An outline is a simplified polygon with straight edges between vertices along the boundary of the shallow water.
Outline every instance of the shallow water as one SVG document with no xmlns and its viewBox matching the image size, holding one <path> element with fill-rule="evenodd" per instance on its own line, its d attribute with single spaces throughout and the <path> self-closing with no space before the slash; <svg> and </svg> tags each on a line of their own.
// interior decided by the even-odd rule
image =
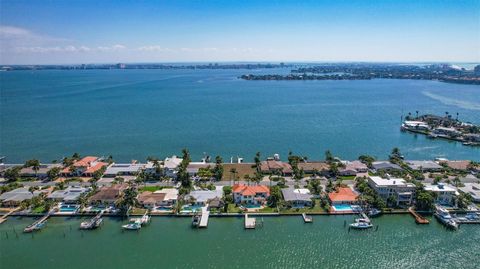
<svg viewBox="0 0 480 269">
<path fill-rule="evenodd" d="M 382 158 L 386 158 L 393 147 L 399 147 L 407 158 L 430 159 L 437 157 L 480 160 L 480 148 L 467 147 L 455 142 L 428 139 L 399 131 L 402 113 L 413 112 L 443 114 L 447 111 L 455 117 L 458 111 L 460 119 L 480 124 L 480 86 L 452 84 L 430 81 L 398 80 L 346 81 L 244 81 L 236 78 L 243 73 L 266 73 L 289 72 L 283 70 L 138 70 L 16 71 L 0 73 L 0 154 L 8 157 L 6 162 L 21 162 L 34 157 L 46 162 L 78 152 L 82 154 L 111 155 L 118 161 L 142 160 L 151 155 L 161 157 L 178 153 L 187 146 L 196 160 L 202 157 L 204 152 L 213 156 L 219 154 L 227 160 L 238 155 L 250 161 L 258 150 L 265 156 L 277 153 L 285 157 L 290 149 L 311 159 L 323 159 L 325 150 L 330 149 L 335 155 L 345 159 L 355 159 L 361 154 L 369 154 Z"/>
<path fill-rule="evenodd" d="M 120 219 L 106 218 L 102 227 L 93 231 L 81 231 L 77 229 L 81 218 L 51 218 L 44 229 L 33 235 L 19 232 L 27 225 L 32 222 L 31 218 L 12 218 L 0 226 L 0 263 L 3 268 L 202 268 L 468 268 L 477 268 L 480 263 L 478 252 L 480 236 L 479 225 L 464 225 L 457 231 L 447 230 L 434 219 L 427 225 L 416 225 L 412 217 L 407 215 L 386 215 L 372 220 L 379 228 L 366 231 L 348 230 L 343 224 L 353 221 L 354 216 L 314 216 L 313 224 L 304 224 L 301 216 L 283 217 L 264 217 L 264 227 L 253 230 L 243 230 L 243 218 L 211 218 L 207 229 L 198 230 L 190 228 L 190 218 L 154 217 L 150 225 L 137 232 L 122 232 Z"/>
</svg>

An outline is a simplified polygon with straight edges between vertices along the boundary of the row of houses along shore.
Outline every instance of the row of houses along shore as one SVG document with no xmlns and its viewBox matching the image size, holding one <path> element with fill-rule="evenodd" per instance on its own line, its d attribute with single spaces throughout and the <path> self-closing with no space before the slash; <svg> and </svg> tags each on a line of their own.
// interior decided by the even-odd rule
<svg viewBox="0 0 480 269">
<path fill-rule="evenodd" d="M 23 214 L 39 214 L 54 209 L 56 214 L 62 215 L 92 213 L 101 211 L 112 214 L 119 214 L 128 189 L 134 192 L 134 202 L 128 206 L 131 213 L 148 211 L 152 214 L 164 215 L 177 214 L 192 214 L 204 207 L 215 213 L 296 213 L 343 214 L 354 213 L 357 208 L 378 208 L 385 211 L 401 211 L 413 206 L 420 210 L 430 211 L 434 205 L 441 205 L 454 210 L 479 211 L 480 195 L 480 164 L 469 160 L 403 160 L 400 154 L 394 150 L 389 160 L 378 161 L 369 156 L 361 156 L 359 160 L 347 161 L 332 157 L 328 153 L 325 161 L 311 161 L 299 156 L 289 155 L 288 161 L 282 161 L 279 155 L 250 163 L 244 163 L 242 158 L 225 164 L 218 159 L 211 163 L 207 157 L 198 162 L 190 161 L 188 153 L 182 157 L 172 156 L 161 160 L 151 159 L 144 163 L 133 161 L 129 163 L 117 163 L 110 159 L 93 156 L 75 156 L 62 163 L 42 164 L 35 160 L 27 161 L 25 165 L 0 163 L 1 207 L 5 210 L 16 208 Z"/>
</svg>

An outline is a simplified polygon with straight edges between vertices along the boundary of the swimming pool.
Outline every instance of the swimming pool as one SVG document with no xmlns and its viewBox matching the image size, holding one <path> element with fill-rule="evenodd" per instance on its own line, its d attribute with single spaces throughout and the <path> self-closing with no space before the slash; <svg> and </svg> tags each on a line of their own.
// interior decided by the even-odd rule
<svg viewBox="0 0 480 269">
<path fill-rule="evenodd" d="M 77 206 L 68 206 L 62 205 L 59 209 L 60 212 L 76 212 L 78 208 Z"/>
<path fill-rule="evenodd" d="M 202 210 L 202 206 L 188 205 L 186 205 L 182 207 L 181 211 L 182 213 L 195 212 L 200 212 Z"/>
<path fill-rule="evenodd" d="M 331 207 L 335 210 L 333 211 L 353 211 L 353 209 L 351 205 L 347 204 L 339 204 L 338 205 L 334 205 Z"/>
</svg>

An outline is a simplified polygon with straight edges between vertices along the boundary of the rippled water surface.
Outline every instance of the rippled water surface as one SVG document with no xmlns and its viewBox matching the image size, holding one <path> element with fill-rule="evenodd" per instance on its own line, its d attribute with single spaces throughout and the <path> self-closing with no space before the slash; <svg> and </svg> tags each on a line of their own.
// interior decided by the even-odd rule
<svg viewBox="0 0 480 269">
<path fill-rule="evenodd" d="M 190 218 L 153 218 L 150 226 L 144 228 L 139 232 L 122 232 L 120 227 L 122 221 L 115 219 L 106 219 L 104 225 L 98 230 L 80 232 L 77 228 L 82 219 L 51 218 L 43 230 L 33 235 L 20 233 L 25 226 L 32 222 L 32 218 L 10 219 L 0 227 L 0 263 L 2 268 L 184 268 L 477 268 L 480 263 L 479 246 L 480 230 L 478 225 L 464 225 L 457 231 L 447 230 L 433 219 L 429 225 L 416 225 L 409 215 L 390 215 L 374 219 L 374 224 L 378 226 L 378 230 L 360 231 L 346 229 L 343 222 L 353 222 L 353 216 L 315 216 L 313 224 L 304 224 L 301 216 L 289 217 L 264 217 L 264 227 L 256 230 L 244 230 L 242 218 L 211 218 L 208 229 L 196 230 L 190 228 Z"/>
<path fill-rule="evenodd" d="M 393 147 L 399 147 L 407 158 L 426 159 L 437 157 L 480 160 L 480 148 L 466 147 L 456 142 L 429 140 L 424 137 L 400 132 L 401 115 L 411 112 L 443 114 L 448 112 L 455 117 L 458 111 L 460 119 L 480 124 L 480 86 L 442 83 L 434 81 L 392 80 L 348 81 L 246 81 L 236 78 L 243 73 L 268 73 L 289 72 L 283 70 L 111 70 L 29 71 L 0 72 L 0 155 L 6 155 L 9 162 L 22 162 L 27 159 L 36 158 L 46 162 L 77 152 L 82 154 L 111 155 L 118 161 L 141 160 L 151 155 L 162 157 L 180 152 L 182 148 L 188 147 L 196 160 L 205 152 L 211 155 L 221 155 L 226 159 L 238 155 L 250 160 L 258 150 L 265 156 L 275 153 L 285 156 L 290 150 L 313 159 L 323 159 L 325 150 L 330 149 L 337 157 L 353 159 L 364 153 L 385 158 Z"/>
</svg>

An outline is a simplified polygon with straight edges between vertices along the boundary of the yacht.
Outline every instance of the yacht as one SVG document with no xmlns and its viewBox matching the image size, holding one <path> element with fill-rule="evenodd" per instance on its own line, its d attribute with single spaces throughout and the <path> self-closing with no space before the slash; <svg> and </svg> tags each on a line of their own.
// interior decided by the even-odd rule
<svg viewBox="0 0 480 269">
<path fill-rule="evenodd" d="M 355 222 L 350 224 L 350 227 L 356 229 L 365 229 L 372 228 L 373 226 L 370 222 L 358 221 Z"/>
<path fill-rule="evenodd" d="M 458 229 L 458 224 L 452 217 L 448 211 L 444 208 L 440 206 L 437 206 L 434 215 L 439 221 L 447 227 L 454 229 Z"/>
<path fill-rule="evenodd" d="M 370 209 L 367 213 L 368 216 L 370 217 L 374 217 L 380 215 L 382 213 L 381 210 L 374 208 Z"/>
<path fill-rule="evenodd" d="M 135 221 L 128 224 L 124 225 L 122 225 L 123 230 L 124 229 L 129 230 L 139 230 L 141 227 L 141 222 L 139 221 Z"/>
</svg>

